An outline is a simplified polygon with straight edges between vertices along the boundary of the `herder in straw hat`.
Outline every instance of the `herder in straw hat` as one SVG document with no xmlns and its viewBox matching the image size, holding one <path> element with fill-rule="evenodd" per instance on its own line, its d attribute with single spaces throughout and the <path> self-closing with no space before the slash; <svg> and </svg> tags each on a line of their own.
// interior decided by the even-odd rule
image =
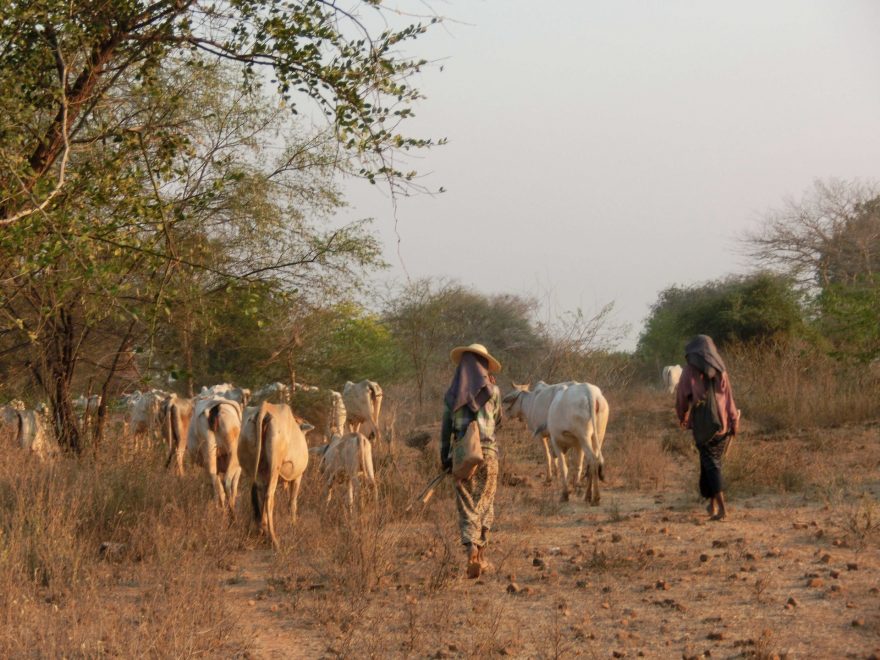
<svg viewBox="0 0 880 660">
<path fill-rule="evenodd" d="M 443 469 L 449 473 L 452 469 L 451 449 L 453 440 L 461 438 L 472 421 L 476 421 L 480 436 L 480 443 L 484 459 L 469 479 L 456 479 L 456 490 L 461 540 L 465 546 L 468 560 L 467 572 L 468 578 L 476 578 L 490 566 L 484 554 L 494 516 L 494 498 L 497 486 L 498 462 L 495 429 L 501 422 L 501 399 L 499 390 L 490 374 L 501 370 L 501 365 L 482 344 L 456 347 L 451 352 L 451 360 L 457 367 L 450 386 L 445 395 L 441 434 L 440 455 Z"/>
</svg>

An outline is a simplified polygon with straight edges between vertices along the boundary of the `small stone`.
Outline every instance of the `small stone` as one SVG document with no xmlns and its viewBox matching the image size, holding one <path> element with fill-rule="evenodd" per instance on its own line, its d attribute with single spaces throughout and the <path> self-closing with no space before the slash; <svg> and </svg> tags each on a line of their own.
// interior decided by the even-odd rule
<svg viewBox="0 0 880 660">
<path fill-rule="evenodd" d="M 749 552 L 744 555 L 745 559 L 749 561 L 755 561 L 757 558 L 753 553 Z"/>
<path fill-rule="evenodd" d="M 805 529 L 809 526 L 805 523 L 795 522 L 793 524 L 793 528 L 796 529 Z"/>
<path fill-rule="evenodd" d="M 863 627 L 865 624 L 865 620 L 861 618 L 856 618 L 858 619 L 853 619 L 851 623 L 852 627 Z"/>
<path fill-rule="evenodd" d="M 824 581 L 820 578 L 816 577 L 814 578 L 810 578 L 807 582 L 807 587 L 814 588 L 818 588 L 824 586 Z"/>
<path fill-rule="evenodd" d="M 254 606 L 256 603 L 257 602 L 253 599 L 249 599 L 248 601 L 248 605 L 250 606 Z"/>
<path fill-rule="evenodd" d="M 839 584 L 835 584 L 831 585 L 830 590 L 832 592 L 839 592 L 843 589 L 842 588 Z"/>
<path fill-rule="evenodd" d="M 601 607 L 604 609 L 610 609 L 610 605 L 607 601 L 601 603 Z"/>
<path fill-rule="evenodd" d="M 274 612 L 278 612 L 279 611 L 279 607 L 278 604 L 272 604 L 270 607 L 270 611 Z"/>
<path fill-rule="evenodd" d="M 580 580 L 576 582 L 576 588 L 581 589 L 586 589 L 588 586 L 588 582 L 585 580 Z"/>
<path fill-rule="evenodd" d="M 703 563 L 708 562 L 709 558 L 709 556 L 705 553 L 700 555 L 699 560 Z"/>
<path fill-rule="evenodd" d="M 713 548 L 724 548 L 728 547 L 728 542 L 723 540 L 713 540 L 712 545 Z"/>
<path fill-rule="evenodd" d="M 781 556 L 782 555 L 782 551 L 778 548 L 771 548 L 766 554 L 765 556 L 769 558 L 776 558 Z"/>
<path fill-rule="evenodd" d="M 838 579 L 841 573 L 837 570 L 831 570 L 829 574 L 831 578 Z"/>
<path fill-rule="evenodd" d="M 646 549 L 645 554 L 648 556 L 654 556 L 658 553 L 657 552 L 654 548 L 650 548 Z"/>
<path fill-rule="evenodd" d="M 506 589 L 507 593 L 512 594 L 517 594 L 521 592 L 521 589 L 517 583 L 513 582 L 508 584 Z"/>
<path fill-rule="evenodd" d="M 787 602 L 786 605 L 789 609 L 798 607 L 799 603 L 794 597 L 790 597 Z"/>
<path fill-rule="evenodd" d="M 854 571 L 858 570 L 858 564 L 854 562 L 848 562 L 846 566 L 848 571 Z"/>
<path fill-rule="evenodd" d="M 831 559 L 831 555 L 826 553 L 821 556 L 819 561 L 822 563 L 826 564 L 830 563 Z"/>
<path fill-rule="evenodd" d="M 535 567 L 543 569 L 546 565 L 546 563 L 543 559 L 539 557 L 535 557 L 533 560 L 532 565 Z"/>
<path fill-rule="evenodd" d="M 616 658 L 624 658 L 626 657 L 626 653 L 624 652 L 616 650 L 612 652 L 613 657 Z"/>
<path fill-rule="evenodd" d="M 613 535 L 612 533 L 611 541 L 614 543 L 620 542 L 622 539 L 622 535 L 618 533 L 614 533 Z"/>
<path fill-rule="evenodd" d="M 670 588 L 668 584 L 665 580 L 661 579 L 656 582 L 655 587 L 656 589 L 661 590 L 669 590 L 669 587 Z"/>
<path fill-rule="evenodd" d="M 602 593 L 610 593 L 612 589 L 611 587 L 606 585 L 607 586 L 602 587 Z"/>
</svg>

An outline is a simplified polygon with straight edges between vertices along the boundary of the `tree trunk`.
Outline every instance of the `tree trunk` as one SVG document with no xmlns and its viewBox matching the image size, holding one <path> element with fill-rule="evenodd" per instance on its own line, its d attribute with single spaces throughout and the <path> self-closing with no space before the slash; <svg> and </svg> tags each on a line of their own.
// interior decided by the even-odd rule
<svg viewBox="0 0 880 660">
<path fill-rule="evenodd" d="M 54 432 L 61 447 L 79 453 L 82 449 L 81 437 L 75 412 L 73 408 L 70 388 L 76 363 L 75 329 L 72 312 L 62 307 L 56 313 L 49 324 L 45 344 L 46 348 L 45 361 L 48 378 L 43 383 L 52 407 Z"/>
</svg>

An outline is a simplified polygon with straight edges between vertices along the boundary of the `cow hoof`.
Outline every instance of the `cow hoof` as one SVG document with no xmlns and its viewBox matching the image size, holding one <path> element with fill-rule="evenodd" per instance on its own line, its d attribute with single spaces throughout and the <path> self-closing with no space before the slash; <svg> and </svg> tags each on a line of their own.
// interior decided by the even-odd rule
<svg viewBox="0 0 880 660">
<path fill-rule="evenodd" d="M 604 465 L 599 465 L 598 470 L 598 476 L 600 480 L 604 482 L 605 480 L 605 474 Z"/>
<path fill-rule="evenodd" d="M 562 494 L 560 498 L 560 502 L 568 502 L 570 497 L 568 492 L 566 492 Z"/>
</svg>

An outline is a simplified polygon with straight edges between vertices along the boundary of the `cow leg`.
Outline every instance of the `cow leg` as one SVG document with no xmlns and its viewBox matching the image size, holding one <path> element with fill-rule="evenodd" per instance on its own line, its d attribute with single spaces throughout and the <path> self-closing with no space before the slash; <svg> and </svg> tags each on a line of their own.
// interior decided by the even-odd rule
<svg viewBox="0 0 880 660">
<path fill-rule="evenodd" d="M 585 453 L 581 447 L 577 447 L 575 449 L 578 461 L 577 464 L 577 471 L 575 475 L 574 482 L 575 486 L 579 486 L 583 479 L 584 473 L 584 469 Z"/>
<path fill-rule="evenodd" d="M 349 510 L 353 510 L 355 499 L 356 494 L 359 494 L 359 484 L 356 475 L 348 480 L 348 502 Z"/>
<path fill-rule="evenodd" d="M 551 483 L 553 478 L 554 466 L 554 459 L 551 453 L 549 439 L 546 435 L 541 438 L 543 445 L 546 459 L 547 477 L 546 479 L 547 483 Z"/>
<path fill-rule="evenodd" d="M 559 478 L 561 483 L 562 489 L 560 501 L 565 502 L 569 501 L 570 493 L 568 479 L 568 468 L 565 453 L 557 450 L 557 457 L 559 472 Z"/>
<path fill-rule="evenodd" d="M 224 488 L 217 471 L 217 451 L 216 444 L 209 440 L 210 444 L 208 448 L 208 467 L 209 477 L 214 488 L 218 503 L 223 508 L 225 508 L 226 498 Z"/>
<path fill-rule="evenodd" d="M 590 467 L 590 475 L 591 489 L 590 493 L 592 506 L 596 506 L 600 503 L 599 480 L 599 466 L 597 461 L 592 461 Z"/>
<path fill-rule="evenodd" d="M 242 470 L 240 466 L 237 462 L 233 465 L 230 465 L 226 473 L 224 483 L 227 493 L 229 506 L 232 514 L 234 515 L 235 511 L 235 506 L 240 478 Z"/>
<path fill-rule="evenodd" d="M 290 486 L 290 503 L 291 523 L 295 524 L 297 519 L 298 507 L 298 497 L 302 479 L 302 475 L 293 480 Z"/>
</svg>

